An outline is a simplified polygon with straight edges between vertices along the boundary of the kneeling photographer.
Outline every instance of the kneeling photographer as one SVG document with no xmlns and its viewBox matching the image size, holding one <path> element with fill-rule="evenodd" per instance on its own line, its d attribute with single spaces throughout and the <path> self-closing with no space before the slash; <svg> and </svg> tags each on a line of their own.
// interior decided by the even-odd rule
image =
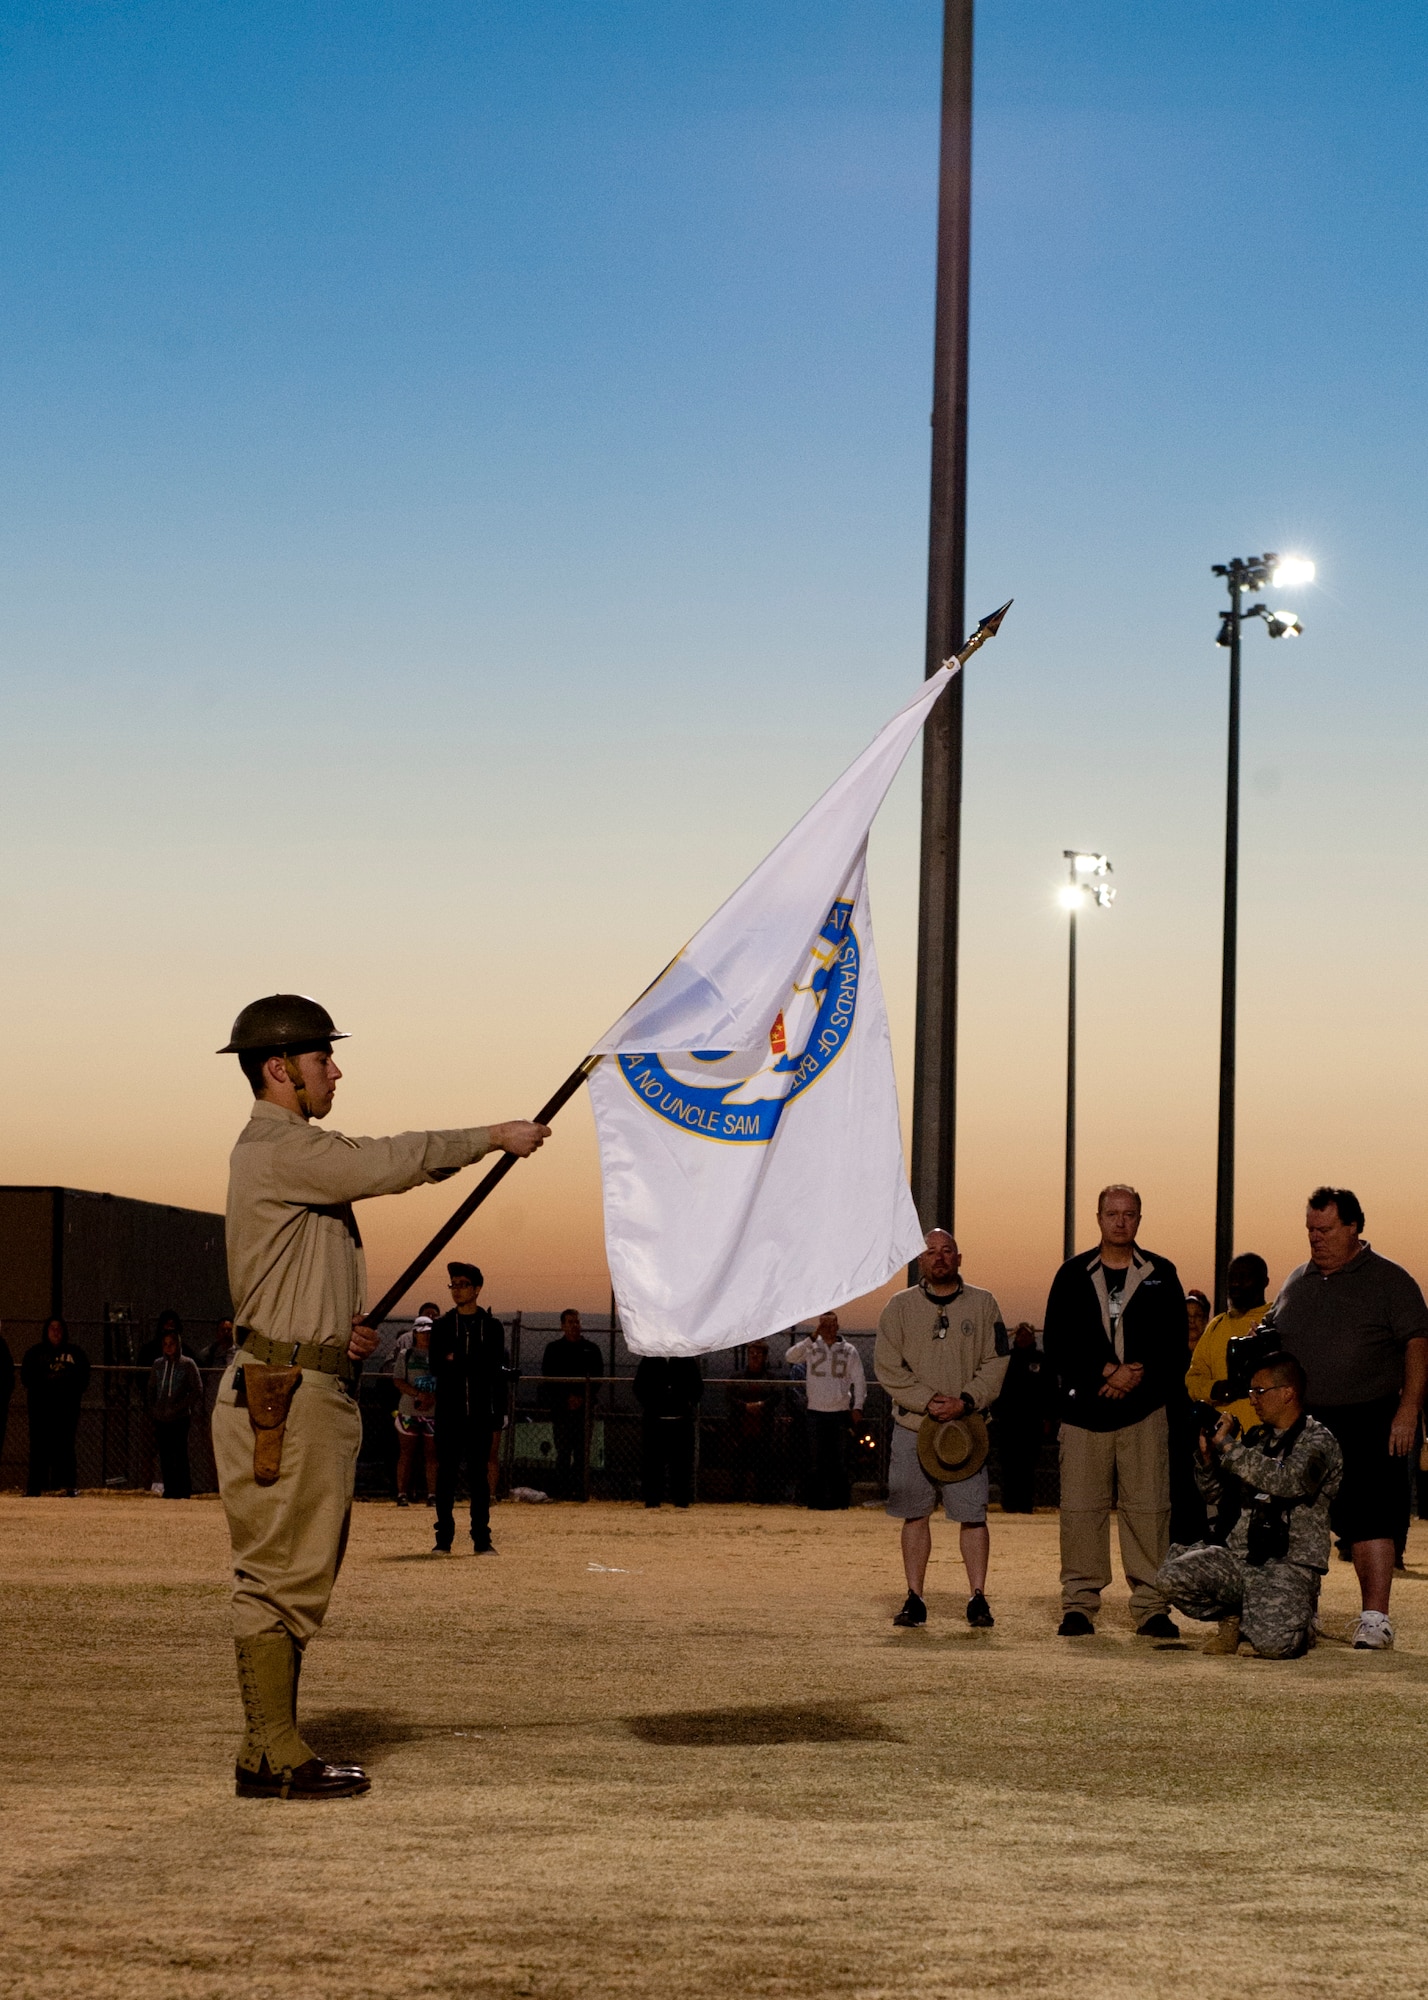
<svg viewBox="0 0 1428 2000">
<path fill-rule="evenodd" d="M 1342 1475 L 1342 1454 L 1333 1433 L 1304 1412 L 1305 1374 L 1294 1357 L 1281 1353 L 1262 1358 L 1252 1373 L 1249 1394 L 1261 1421 L 1242 1438 L 1233 1415 L 1207 1414 L 1195 1476 L 1208 1501 L 1217 1503 L 1220 1518 L 1237 1515 L 1226 1541 L 1171 1549 L 1157 1582 L 1174 1606 L 1195 1620 L 1220 1622 L 1220 1632 L 1204 1647 L 1207 1652 L 1234 1653 L 1242 1636 L 1261 1658 L 1299 1658 L 1310 1645 L 1322 1576 L 1328 1566 L 1330 1546 L 1329 1511 Z"/>
</svg>

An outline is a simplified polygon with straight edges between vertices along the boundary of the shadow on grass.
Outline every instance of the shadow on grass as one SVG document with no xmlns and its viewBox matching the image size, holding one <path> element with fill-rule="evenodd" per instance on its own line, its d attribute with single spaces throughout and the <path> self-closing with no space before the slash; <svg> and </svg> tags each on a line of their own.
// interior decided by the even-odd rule
<svg viewBox="0 0 1428 2000">
<path fill-rule="evenodd" d="M 329 1710 L 301 1718 L 300 1728 L 316 1754 L 330 1761 L 357 1761 L 365 1764 L 379 1762 L 384 1752 L 434 1736 L 451 1735 L 451 1730 L 414 1724 L 398 1716 L 380 1710 L 351 1708 Z"/>
<path fill-rule="evenodd" d="M 844 1742 L 900 1742 L 905 1740 L 881 1721 L 852 1705 L 799 1706 L 792 1707 L 752 1706 L 643 1715 L 624 1718 L 627 1730 L 641 1742 L 668 1747 L 758 1746 L 791 1743 Z"/>
</svg>

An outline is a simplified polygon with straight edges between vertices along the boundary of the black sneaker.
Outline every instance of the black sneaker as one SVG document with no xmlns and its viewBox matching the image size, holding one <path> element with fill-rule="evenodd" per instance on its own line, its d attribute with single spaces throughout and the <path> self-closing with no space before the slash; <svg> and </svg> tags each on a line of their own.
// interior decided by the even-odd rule
<svg viewBox="0 0 1428 2000">
<path fill-rule="evenodd" d="M 473 1539 L 473 1553 L 478 1556 L 485 1555 L 493 1555 L 497 1553 L 491 1540 L 488 1538 L 483 1541 L 477 1541 Z"/>
<path fill-rule="evenodd" d="M 923 1598 L 914 1592 L 909 1591 L 903 1606 L 891 1621 L 898 1627 L 919 1627 L 927 1623 L 927 1610 Z"/>
<path fill-rule="evenodd" d="M 409 1507 L 410 1503 L 408 1496 L 404 1494 L 399 1494 L 396 1499 L 396 1505 L 400 1508 L 405 1508 Z"/>
<path fill-rule="evenodd" d="M 1058 1636 L 1074 1637 L 1093 1636 L 1095 1628 L 1090 1618 L 1085 1614 L 1076 1610 L 1068 1610 L 1064 1615 L 1057 1629 Z"/>
<path fill-rule="evenodd" d="M 1157 1613 L 1146 1619 L 1136 1630 L 1136 1636 L 1158 1639 L 1171 1640 L 1180 1638 L 1180 1630 L 1166 1613 Z"/>
<path fill-rule="evenodd" d="M 966 1618 L 969 1625 L 975 1628 L 988 1629 L 993 1627 L 995 1621 L 985 1596 L 981 1591 L 976 1591 L 969 1600 L 966 1609 Z"/>
<path fill-rule="evenodd" d="M 451 1556 L 453 1552 L 451 1544 L 438 1541 L 431 1552 L 435 1556 Z"/>
</svg>

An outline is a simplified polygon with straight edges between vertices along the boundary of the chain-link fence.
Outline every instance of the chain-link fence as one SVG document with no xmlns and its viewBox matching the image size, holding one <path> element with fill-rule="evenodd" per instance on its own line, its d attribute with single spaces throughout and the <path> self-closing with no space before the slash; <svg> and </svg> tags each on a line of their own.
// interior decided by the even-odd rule
<svg viewBox="0 0 1428 2000">
<path fill-rule="evenodd" d="M 698 1409 L 686 1425 L 652 1430 L 635 1397 L 632 1372 L 590 1380 L 519 1372 L 508 1383 L 507 1419 L 495 1452 L 499 1493 L 521 1489 L 558 1499 L 644 1500 L 653 1456 L 663 1460 L 667 1498 L 676 1497 L 683 1461 L 692 1498 L 705 1502 L 802 1503 L 812 1498 L 813 1432 L 800 1381 L 784 1374 L 710 1373 Z M 160 1482 L 158 1439 L 146 1402 L 151 1369 L 127 1355 L 114 1359 L 114 1329 L 86 1326 L 70 1332 L 91 1360 L 88 1384 L 72 1424 L 77 1488 L 147 1489 Z M 390 1373 L 392 1353 L 405 1325 L 391 1322 L 359 1388 L 364 1430 L 357 1480 L 359 1498 L 393 1497 L 396 1493 L 398 1388 Z M 884 1496 L 893 1415 L 885 1390 L 870 1381 L 861 1421 L 849 1427 L 842 1477 L 852 1505 Z M 211 1411 L 223 1370 L 201 1365 L 214 1329 L 184 1329 L 200 1363 L 206 1409 L 189 1426 L 188 1451 L 194 1492 L 213 1492 L 217 1484 L 206 1414 Z M 31 1472 L 28 1398 L 18 1382 L 0 1447 L 0 1488 L 25 1490 Z M 1036 1502 L 1054 1505 L 1059 1494 L 1054 1446 L 1040 1443 L 1034 1473 Z M 995 1422 L 990 1466 L 993 1496 L 1001 1497 L 1000 1454 Z M 412 1467 L 416 1498 L 421 1498 L 424 1475 L 419 1452 Z M 507 1329 L 516 1354 L 520 1352 L 520 1316 Z M 52 1489 L 59 1481 L 48 1458 L 40 1479 Z M 526 1321 L 526 1333 L 550 1331 Z"/>
</svg>

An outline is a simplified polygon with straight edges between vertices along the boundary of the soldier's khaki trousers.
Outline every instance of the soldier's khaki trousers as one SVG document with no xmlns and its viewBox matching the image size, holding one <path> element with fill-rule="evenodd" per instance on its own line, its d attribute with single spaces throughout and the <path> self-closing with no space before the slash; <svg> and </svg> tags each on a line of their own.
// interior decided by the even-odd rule
<svg viewBox="0 0 1428 2000">
<path fill-rule="evenodd" d="M 1137 1623 L 1166 1610 L 1166 1599 L 1156 1580 L 1168 1548 L 1170 1522 L 1168 1420 L 1163 1408 L 1132 1425 L 1101 1432 L 1064 1424 L 1060 1431 L 1061 1496 L 1060 1509 L 1061 1580 L 1063 1607 L 1095 1618 L 1102 1592 L 1111 1583 L 1109 1520 L 1113 1503 L 1117 1509 L 1120 1556 L 1130 1591 L 1131 1609 Z"/>
<path fill-rule="evenodd" d="M 307 1370 L 292 1399 L 286 1425 L 279 1478 L 272 1486 L 258 1486 L 253 1477 L 253 1433 L 246 1408 L 237 1405 L 231 1367 L 220 1386 L 212 1420 L 214 1456 L 232 1544 L 234 1569 L 234 1637 L 242 1640 L 285 1627 L 302 1647 L 321 1626 L 346 1544 L 361 1434 L 359 1409 L 335 1377 Z"/>
</svg>

